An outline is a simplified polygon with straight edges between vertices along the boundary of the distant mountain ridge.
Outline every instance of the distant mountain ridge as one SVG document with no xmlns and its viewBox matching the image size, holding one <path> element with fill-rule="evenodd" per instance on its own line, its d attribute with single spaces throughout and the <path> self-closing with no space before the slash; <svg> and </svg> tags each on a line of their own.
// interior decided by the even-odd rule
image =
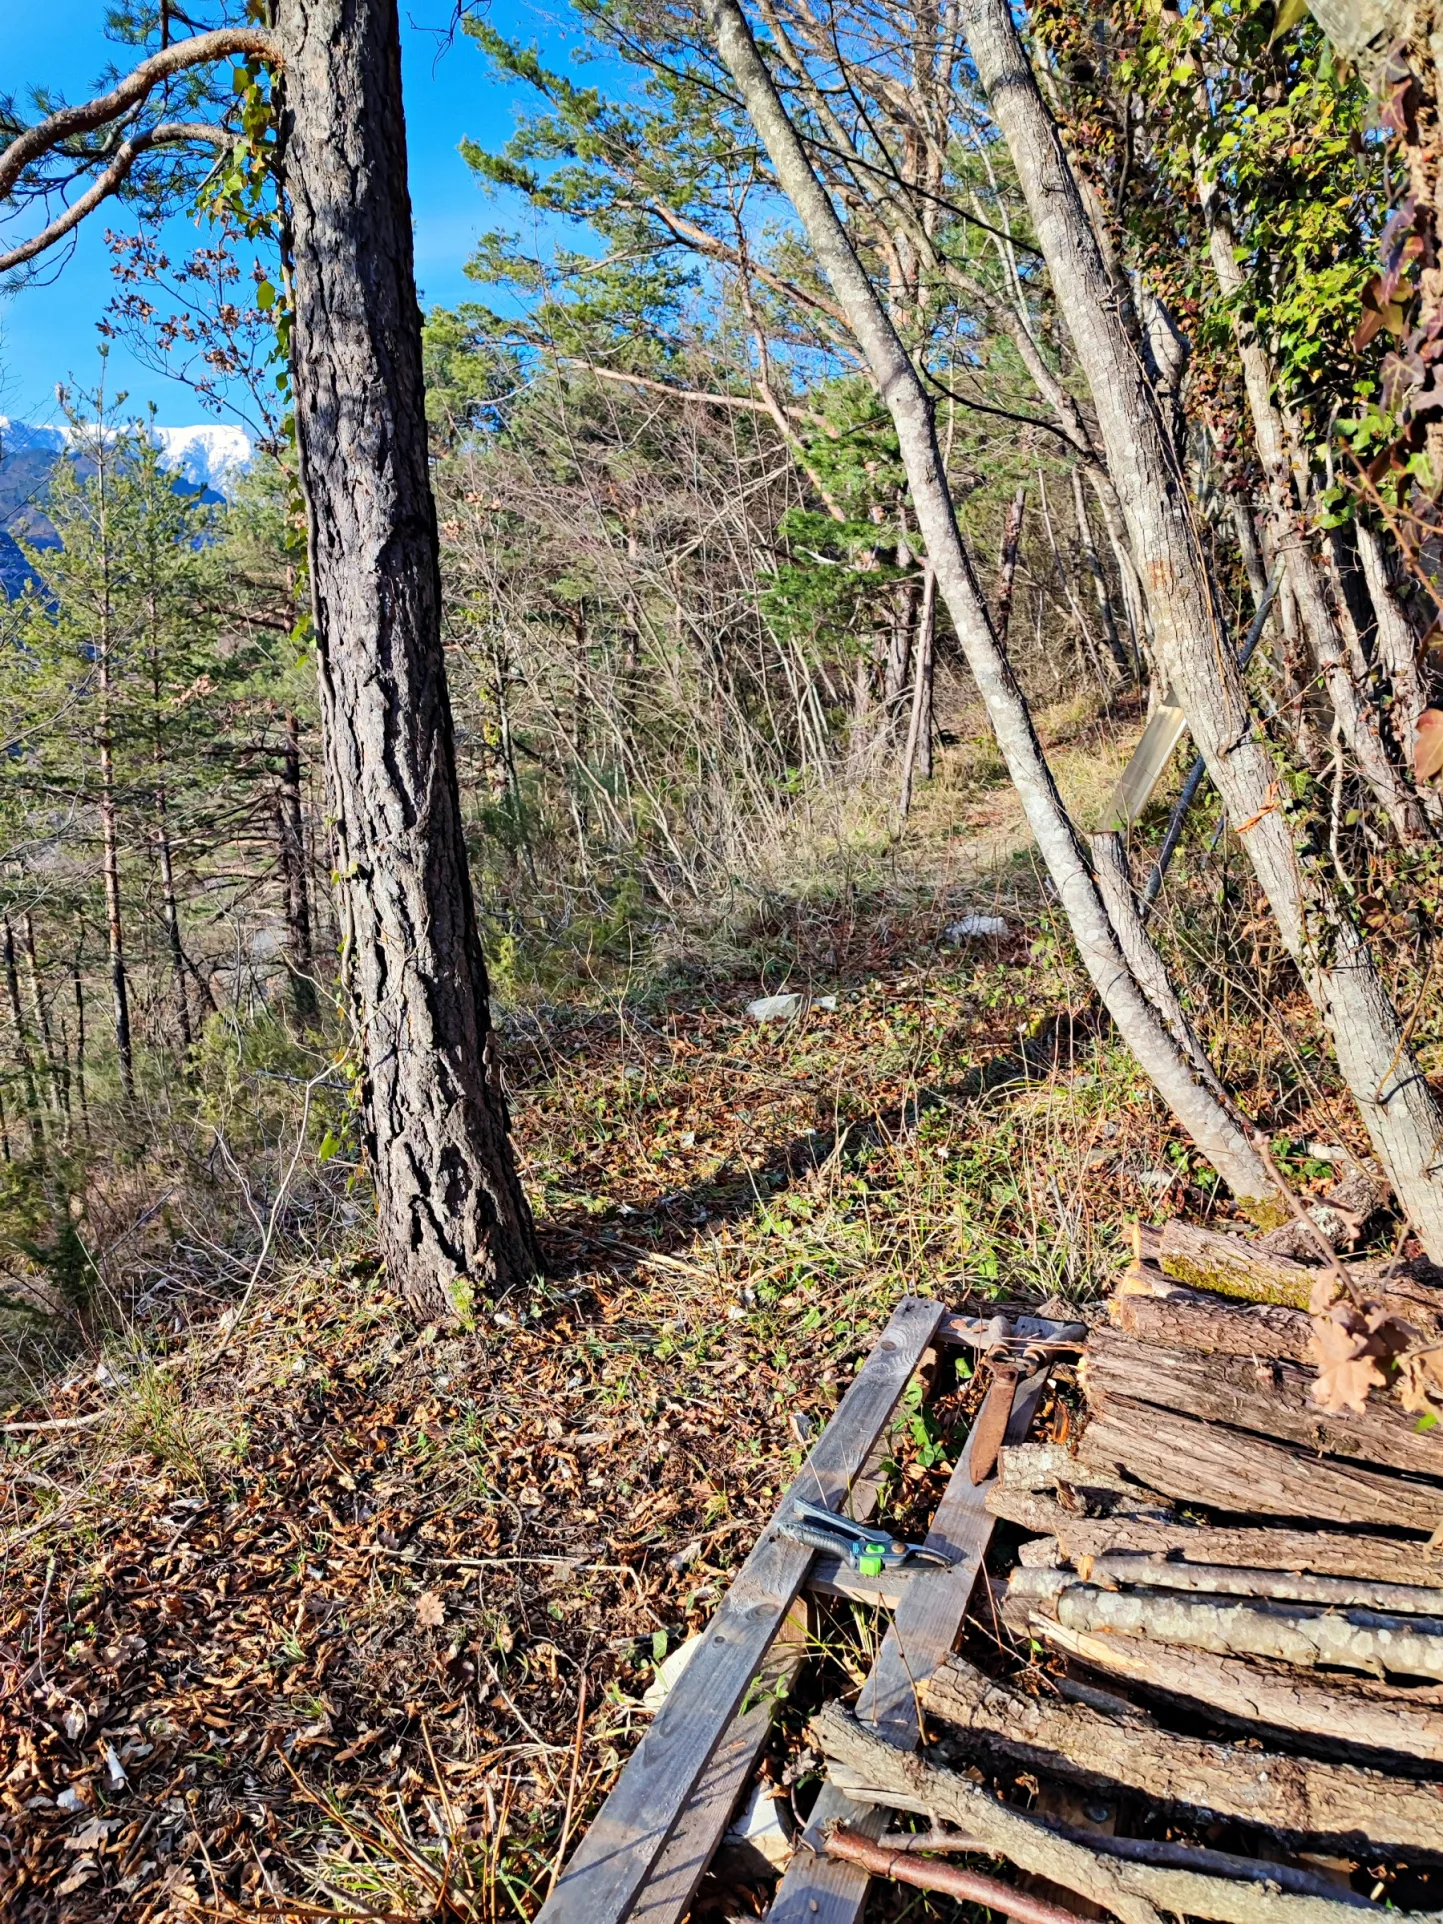
<svg viewBox="0 0 1443 1924">
<path fill-rule="evenodd" d="M 57 536 L 45 512 L 51 470 L 70 450 L 75 436 L 68 427 L 35 426 L 0 415 L 0 598 L 14 597 L 36 578 L 17 543 L 16 536 L 36 547 L 57 546 Z M 246 432 L 237 426 L 209 423 L 187 426 L 144 428 L 160 451 L 163 466 L 174 473 L 177 485 L 200 490 L 211 500 L 226 499 L 253 460 L 255 450 Z"/>
<path fill-rule="evenodd" d="M 157 426 L 146 429 L 161 452 L 163 465 L 175 471 L 189 485 L 209 488 L 224 496 L 249 466 L 255 453 L 247 432 L 238 426 L 216 423 L 183 426 Z M 57 456 L 69 449 L 74 435 L 68 427 L 34 426 L 0 415 L 0 468 L 13 455 L 42 453 Z"/>
</svg>

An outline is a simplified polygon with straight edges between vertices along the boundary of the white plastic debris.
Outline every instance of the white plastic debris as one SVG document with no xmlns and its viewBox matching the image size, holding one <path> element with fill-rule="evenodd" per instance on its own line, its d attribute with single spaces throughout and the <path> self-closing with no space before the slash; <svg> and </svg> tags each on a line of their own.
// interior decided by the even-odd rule
<svg viewBox="0 0 1443 1924">
<path fill-rule="evenodd" d="M 809 999 L 801 993 L 788 992 L 756 999 L 747 1005 L 747 1013 L 759 1023 L 793 1020 L 807 1007 L 826 1012 L 835 1012 L 838 1000 L 832 995 Z"/>
<path fill-rule="evenodd" d="M 954 946 L 968 940 L 985 937 L 1005 938 L 1009 932 L 1008 924 L 1003 917 L 978 914 L 969 914 L 947 925 L 943 933 L 943 941 Z"/>
<path fill-rule="evenodd" d="M 793 1852 L 793 1827 L 790 1806 L 784 1795 L 779 1797 L 772 1786 L 759 1782 L 753 1787 L 742 1815 L 725 1833 L 724 1844 L 729 1852 L 760 1858 L 764 1867 L 779 1871 L 785 1868 Z"/>
<path fill-rule="evenodd" d="M 658 1667 L 656 1675 L 640 1699 L 644 1709 L 658 1711 L 704 1640 L 704 1635 L 699 1633 L 688 1638 L 668 1654 Z"/>
</svg>

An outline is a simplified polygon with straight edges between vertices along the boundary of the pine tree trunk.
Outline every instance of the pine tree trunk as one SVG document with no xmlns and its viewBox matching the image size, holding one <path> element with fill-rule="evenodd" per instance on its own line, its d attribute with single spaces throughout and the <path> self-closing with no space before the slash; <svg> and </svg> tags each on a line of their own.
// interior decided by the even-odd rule
<svg viewBox="0 0 1443 1924">
<path fill-rule="evenodd" d="M 165 926 L 179 1030 L 184 1049 L 189 1050 L 193 1042 L 186 983 L 185 960 L 181 936 L 170 829 L 164 739 L 161 723 L 161 682 L 158 650 L 152 650 L 152 745 L 155 780 L 153 801 L 156 825 L 155 834 L 162 889 L 162 918 Z"/>
<path fill-rule="evenodd" d="M 430 483 L 395 0 L 281 0 L 279 30 L 285 62 L 282 116 L 293 304 L 293 381 L 301 473 L 306 499 L 329 799 L 335 823 L 343 952 L 362 1050 L 369 1155 L 377 1187 L 380 1235 L 391 1278 L 419 1316 L 469 1319 L 475 1294 L 523 1283 L 539 1267 L 531 1216 L 517 1176 L 467 856 L 442 642 L 438 534 Z"/>
<path fill-rule="evenodd" d="M 113 719 L 113 641 L 109 585 L 109 547 L 105 458 L 102 452 L 97 465 L 96 484 L 105 575 L 96 640 L 96 661 L 98 681 L 97 741 L 96 746 L 99 781 L 99 809 L 102 838 L 102 871 L 105 898 L 114 1030 L 123 1093 L 131 1101 L 135 1094 L 128 984 L 125 957 L 119 866 L 118 823 L 114 769 Z"/>
<path fill-rule="evenodd" d="M 78 949 L 73 966 L 73 992 L 76 1015 L 76 1061 L 75 1088 L 79 1107 L 82 1132 L 86 1142 L 90 1142 L 90 1129 L 86 1080 L 86 1014 L 80 953 Z"/>
<path fill-rule="evenodd" d="M 1005 644 L 1009 627 L 1018 558 L 1027 494 L 1025 486 L 1019 486 L 1010 505 L 1003 535 L 998 584 L 994 599 L 993 626 L 999 646 Z"/>
<path fill-rule="evenodd" d="M 314 1021 L 317 1013 L 301 793 L 301 766 L 298 716 L 287 714 L 281 781 L 275 794 L 275 813 L 279 853 L 286 900 L 286 960 L 291 982 L 293 1006 L 297 1020 L 304 1026 Z"/>
<path fill-rule="evenodd" d="M 989 715 L 999 747 L 1093 983 L 1123 1037 L 1173 1113 L 1242 1202 L 1271 1217 L 1280 1207 L 1275 1188 L 1249 1138 L 1210 1092 L 1199 1085 L 1187 1060 L 1132 975 L 1042 751 L 1024 697 L 995 635 L 959 532 L 931 410 L 921 379 L 879 301 L 781 103 L 737 0 L 707 0 L 707 22 L 781 183 L 801 219 L 817 261 L 837 294 L 896 430 L 913 506 L 938 587 Z"/>
<path fill-rule="evenodd" d="M 63 1128 L 68 1110 L 63 1074 L 56 1054 L 49 1016 L 45 1003 L 31 914 L 27 911 L 22 918 L 21 931 L 26 963 L 26 985 L 46 1076 L 50 1110 L 57 1124 Z"/>
<path fill-rule="evenodd" d="M 43 1157 L 45 1145 L 44 1131 L 35 1073 L 23 1016 L 12 926 L 7 916 L 3 922 L 3 958 L 8 998 L 15 1039 L 15 1055 L 20 1070 L 32 1159 L 38 1161 Z"/>
<path fill-rule="evenodd" d="M 1115 293 L 1054 122 L 1045 106 L 1007 0 L 961 0 L 962 23 L 981 80 L 1011 155 L 1058 300 L 1091 391 L 1111 475 L 1146 588 L 1158 661 L 1182 706 L 1234 831 L 1240 835 L 1289 951 L 1333 1040 L 1343 1078 L 1356 1100 L 1380 1160 L 1430 1255 L 1443 1258 L 1443 1173 L 1437 1166 L 1437 1144 L 1443 1140 L 1443 1107 L 1420 1072 L 1366 944 L 1317 863 L 1305 875 L 1270 750 L 1255 729 L 1243 686 L 1212 601 L 1194 533 L 1192 507 L 1167 441 L 1154 396 L 1116 303 Z"/>
<path fill-rule="evenodd" d="M 932 772 L 931 736 L 932 728 L 932 691 L 934 682 L 936 585 L 935 570 L 927 567 L 915 647 L 913 690 L 908 733 L 903 756 L 903 774 L 899 810 L 904 821 L 910 812 L 915 779 L 930 780 Z"/>
</svg>

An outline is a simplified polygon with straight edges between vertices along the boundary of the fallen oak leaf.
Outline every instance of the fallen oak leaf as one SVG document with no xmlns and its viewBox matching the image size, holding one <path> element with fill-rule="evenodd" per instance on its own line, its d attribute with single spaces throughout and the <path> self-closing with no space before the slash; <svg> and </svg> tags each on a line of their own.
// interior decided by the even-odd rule
<svg viewBox="0 0 1443 1924">
<path fill-rule="evenodd" d="M 1419 715 L 1416 727 L 1414 750 L 1414 774 L 1419 781 L 1429 781 L 1443 771 L 1443 710 L 1429 707 Z"/>
<path fill-rule="evenodd" d="M 1386 1385 L 1386 1379 L 1372 1350 L 1370 1332 L 1349 1326 L 1359 1319 L 1349 1306 L 1339 1305 L 1328 1315 L 1312 1317 L 1310 1348 L 1318 1365 L 1318 1375 L 1311 1388 L 1312 1398 L 1321 1408 L 1339 1413 L 1349 1409 L 1360 1415 L 1365 1413 L 1369 1389 Z"/>
</svg>

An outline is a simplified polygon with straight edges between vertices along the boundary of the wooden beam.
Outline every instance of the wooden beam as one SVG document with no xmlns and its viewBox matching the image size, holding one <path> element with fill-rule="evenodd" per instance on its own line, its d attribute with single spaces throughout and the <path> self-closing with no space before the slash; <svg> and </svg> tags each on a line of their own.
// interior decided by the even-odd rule
<svg viewBox="0 0 1443 1924">
<path fill-rule="evenodd" d="M 985 1503 L 992 1479 L 974 1487 L 970 1478 L 970 1434 L 925 1543 L 955 1558 L 951 1570 L 917 1571 L 910 1581 L 859 1700 L 859 1718 L 894 1746 L 914 1750 L 920 1739 L 919 1691 L 953 1650 L 995 1523 Z M 824 1855 L 822 1834 L 830 1823 L 842 1822 L 866 1836 L 879 1837 L 887 1813 L 854 1802 L 831 1784 L 824 1785 L 803 1840 L 782 1878 L 767 1924 L 856 1924 L 865 1903 L 869 1876 L 861 1866 Z M 1014 1443 L 1025 1435 L 1049 1377 L 1046 1367 L 1018 1386 L 1006 1439 Z"/>
<path fill-rule="evenodd" d="M 775 1517 L 748 1556 L 712 1621 L 704 1640 L 642 1739 L 538 1916 L 538 1924 L 618 1924 L 628 1916 L 701 1776 L 739 1708 L 802 1584 L 813 1552 L 778 1533 Z M 840 1509 L 944 1314 L 941 1304 L 907 1296 L 901 1302 L 782 1504 L 795 1495 Z"/>
</svg>

